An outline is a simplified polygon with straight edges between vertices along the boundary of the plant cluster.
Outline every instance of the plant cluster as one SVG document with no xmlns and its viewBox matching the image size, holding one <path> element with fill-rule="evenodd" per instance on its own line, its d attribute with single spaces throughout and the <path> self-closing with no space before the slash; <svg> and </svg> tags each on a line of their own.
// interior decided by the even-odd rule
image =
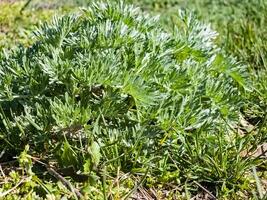
<svg viewBox="0 0 267 200">
<path fill-rule="evenodd" d="M 2 173 L 8 173 L 12 179 L 5 180 L 0 190 L 5 197 L 12 199 L 12 195 L 18 195 L 25 198 L 59 198 L 64 196 L 68 198 L 120 199 L 136 195 L 137 188 L 167 188 L 174 191 L 168 197 L 189 198 L 197 194 L 204 188 L 208 189 L 213 197 L 228 198 L 237 194 L 240 198 L 251 195 L 256 190 L 255 177 L 251 176 L 251 167 L 263 165 L 263 160 L 256 158 L 243 156 L 242 152 L 253 145 L 253 130 L 245 135 L 239 133 L 240 122 L 253 88 L 247 67 L 238 63 L 219 48 L 215 40 L 218 34 L 209 27 L 199 22 L 192 14 L 182 11 L 167 27 L 161 23 L 160 17 L 154 17 L 138 8 L 120 3 L 95 3 L 77 13 L 53 18 L 52 23 L 45 23 L 34 33 L 35 37 L 32 46 L 20 46 L 11 50 L 2 52 L 0 58 L 0 96 L 1 106 L 0 139 L 1 159 L 8 163 L 13 160 L 16 171 L 5 167 Z M 60 181 L 55 185 L 53 177 Z M 13 193 L 12 188 L 19 188 Z M 263 125 L 261 131 L 266 131 Z"/>
</svg>

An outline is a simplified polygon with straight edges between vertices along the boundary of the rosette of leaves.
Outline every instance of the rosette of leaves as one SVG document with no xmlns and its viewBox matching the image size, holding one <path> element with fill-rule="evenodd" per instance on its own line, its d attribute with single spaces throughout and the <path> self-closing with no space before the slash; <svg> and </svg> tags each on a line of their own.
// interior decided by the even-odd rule
<svg viewBox="0 0 267 200">
<path fill-rule="evenodd" d="M 1 129 L 0 146 L 8 150 L 5 159 L 18 155 L 27 143 L 30 147 L 29 152 L 46 160 L 56 160 L 59 167 L 71 167 L 84 173 L 97 172 L 104 168 L 112 176 L 118 168 L 123 171 L 142 174 L 148 169 L 148 176 L 154 177 L 158 182 L 197 180 L 203 182 L 215 182 L 214 186 L 222 185 L 227 181 L 226 187 L 239 180 L 249 167 L 249 161 L 241 159 L 239 155 L 243 142 L 236 134 L 233 128 L 238 120 L 239 111 L 243 104 L 242 96 L 246 88 L 246 75 L 245 68 L 240 66 L 232 59 L 224 56 L 221 51 L 213 42 L 217 34 L 208 27 L 199 22 L 190 14 L 183 12 L 177 13 L 176 23 L 168 29 L 164 29 L 158 18 L 142 12 L 137 8 L 123 4 L 97 3 L 75 14 L 54 18 L 51 24 L 44 23 L 35 33 L 35 43 L 30 47 L 21 46 L 10 52 L 1 53 L 0 73 Z"/>
</svg>

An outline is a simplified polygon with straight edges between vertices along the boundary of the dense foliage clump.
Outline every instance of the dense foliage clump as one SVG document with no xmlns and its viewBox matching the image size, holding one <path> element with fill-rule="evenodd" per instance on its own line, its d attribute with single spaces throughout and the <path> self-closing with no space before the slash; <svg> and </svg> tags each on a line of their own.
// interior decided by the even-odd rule
<svg viewBox="0 0 267 200">
<path fill-rule="evenodd" d="M 242 116 L 241 110 L 246 104 L 246 93 L 251 90 L 247 69 L 228 56 L 214 43 L 217 33 L 201 23 L 188 13 L 182 12 L 169 29 L 160 23 L 159 19 L 141 11 L 137 8 L 121 4 L 109 4 L 99 3 L 82 10 L 78 13 L 59 18 L 54 18 L 52 24 L 44 24 L 35 33 L 35 41 L 31 47 L 20 46 L 9 52 L 3 51 L 0 61 L 0 88 L 1 116 L 0 149 L 6 149 L 2 159 L 9 161 L 18 155 L 22 174 L 33 182 L 17 192 L 22 196 L 26 189 L 41 197 L 50 194 L 61 195 L 46 185 L 51 180 L 39 171 L 47 171 L 48 166 L 58 170 L 73 169 L 70 177 L 74 180 L 77 175 L 85 178 L 86 186 L 76 186 L 83 189 L 82 195 L 99 199 L 127 197 L 142 183 L 145 188 L 178 186 L 177 196 L 196 194 L 195 188 L 201 184 L 208 188 L 215 196 L 242 191 L 241 186 L 250 184 L 249 177 L 245 176 L 253 165 L 259 164 L 258 159 L 241 157 L 241 153 L 249 142 L 247 138 L 238 133 L 239 120 Z M 107 188 L 115 188 L 112 181 L 115 176 L 126 189 L 121 191 L 115 191 Z M 139 185 L 133 186 L 132 180 L 143 177 Z M 123 178 L 125 174 L 132 179 Z M 196 186 L 187 188 L 187 184 Z M 240 182 L 240 189 L 235 185 Z"/>
</svg>

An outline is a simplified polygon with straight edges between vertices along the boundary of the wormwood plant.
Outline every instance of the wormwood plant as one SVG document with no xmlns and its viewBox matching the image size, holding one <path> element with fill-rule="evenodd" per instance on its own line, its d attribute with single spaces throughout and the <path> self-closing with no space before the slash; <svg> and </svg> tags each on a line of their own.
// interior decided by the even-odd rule
<svg viewBox="0 0 267 200">
<path fill-rule="evenodd" d="M 244 94 L 247 90 L 249 81 L 246 77 L 246 68 L 240 65 L 230 58 L 226 58 L 213 41 L 216 37 L 216 33 L 198 21 L 190 14 L 182 12 L 171 30 L 165 30 L 157 18 L 142 12 L 137 8 L 123 4 L 97 3 L 75 14 L 54 18 L 52 24 L 44 23 L 35 33 L 35 43 L 30 47 L 20 46 L 10 52 L 3 51 L 1 55 L 0 72 L 1 129 L 0 136 L 0 147 L 3 151 L 2 160 L 9 161 L 19 155 L 20 166 L 32 184 L 25 181 L 19 185 L 22 189 L 14 191 L 19 195 L 26 195 L 28 189 L 33 195 L 42 197 L 52 195 L 62 196 L 66 195 L 79 197 L 80 193 L 69 186 L 71 194 L 62 189 L 58 191 L 46 185 L 51 179 L 39 171 L 51 171 L 51 167 L 65 176 L 70 176 L 72 181 L 81 193 L 91 199 L 116 198 L 129 197 L 137 186 L 150 187 L 178 187 L 176 196 L 196 194 L 199 185 L 204 185 L 216 196 L 222 197 L 234 194 L 238 191 L 245 192 L 250 182 L 246 174 L 250 173 L 251 166 L 257 164 L 257 160 L 240 157 L 240 152 L 247 146 L 247 138 L 239 136 L 236 129 L 240 114 L 240 109 L 244 103 Z M 115 189 L 113 178 L 116 178 L 125 189 Z M 75 184 L 76 177 L 83 176 L 84 184 Z M 12 185 L 9 181 L 2 186 L 2 191 Z M 127 182 L 122 173 L 134 178 Z M 63 169 L 73 169 L 72 173 L 64 174 Z M 19 171 L 10 173 L 18 179 Z"/>
</svg>

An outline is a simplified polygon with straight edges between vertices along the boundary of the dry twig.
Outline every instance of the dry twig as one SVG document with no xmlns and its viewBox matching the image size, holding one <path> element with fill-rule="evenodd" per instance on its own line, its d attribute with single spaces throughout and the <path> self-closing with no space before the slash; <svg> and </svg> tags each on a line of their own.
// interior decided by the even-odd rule
<svg viewBox="0 0 267 200">
<path fill-rule="evenodd" d="M 13 188 L 12 188 L 2 193 L 0 193 L 0 198 L 2 198 L 13 191 L 25 181 L 25 179 L 20 180 Z"/>
<path fill-rule="evenodd" d="M 45 166 L 50 175 L 51 175 L 63 183 L 65 186 L 66 187 L 76 196 L 76 199 L 82 199 L 83 197 L 83 196 L 79 191 L 78 189 L 77 189 L 67 180 L 57 172 L 53 169 L 53 167 L 41 161 L 37 158 L 31 156 L 32 159 L 37 162 Z"/>
</svg>

